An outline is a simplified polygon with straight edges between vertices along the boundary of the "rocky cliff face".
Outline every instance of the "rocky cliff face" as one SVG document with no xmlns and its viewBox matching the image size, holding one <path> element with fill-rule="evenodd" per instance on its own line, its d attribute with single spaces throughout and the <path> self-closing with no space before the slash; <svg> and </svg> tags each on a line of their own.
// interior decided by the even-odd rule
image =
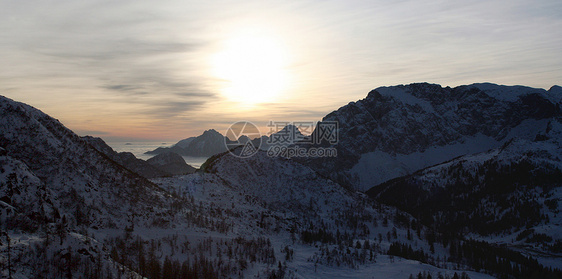
<svg viewBox="0 0 562 279">
<path fill-rule="evenodd" d="M 476 84 L 452 88 L 423 83 L 379 88 L 371 91 L 365 99 L 350 103 L 324 117 L 322 121 L 339 121 L 339 143 L 335 146 L 338 150 L 338 158 L 307 159 L 306 163 L 324 175 L 333 179 L 348 187 L 365 190 L 377 184 L 459 156 L 479 152 L 498 147 L 512 138 L 534 139 L 537 134 L 544 132 L 549 121 L 561 115 L 560 104 L 562 97 L 559 87 L 555 86 L 548 91 L 520 86 L 503 86 L 492 84 Z"/>
</svg>

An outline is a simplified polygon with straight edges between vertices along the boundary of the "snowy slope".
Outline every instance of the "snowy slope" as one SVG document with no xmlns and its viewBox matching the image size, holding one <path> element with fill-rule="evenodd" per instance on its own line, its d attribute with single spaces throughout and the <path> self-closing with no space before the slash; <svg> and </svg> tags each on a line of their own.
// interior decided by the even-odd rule
<svg viewBox="0 0 562 279">
<path fill-rule="evenodd" d="M 535 255 L 553 257 L 558 260 L 562 259 L 562 217 L 559 213 L 562 209 L 562 128 L 561 119 L 556 119 L 548 123 L 548 128 L 537 136 L 534 140 L 515 138 L 507 142 L 503 146 L 485 152 L 463 156 L 450 161 L 427 168 L 410 175 L 395 179 L 374 187 L 366 193 L 381 202 L 393 205 L 409 212 L 417 212 L 417 217 L 428 225 L 432 225 L 448 231 L 471 235 L 479 239 L 507 245 Z M 557 268 L 561 265 L 548 262 Z"/>
<path fill-rule="evenodd" d="M 539 133 L 544 131 L 549 120 L 561 115 L 560 106 L 562 94 L 556 85 L 549 91 L 521 86 L 504 86 L 492 84 L 476 84 L 452 88 L 422 83 L 378 88 L 370 92 L 365 99 L 350 103 L 324 117 L 322 121 L 339 121 L 339 129 L 338 158 L 305 159 L 306 164 L 343 185 L 364 191 L 377 184 L 462 155 L 475 153 L 498 147 L 513 137 L 518 137 L 532 140 Z"/>
<path fill-rule="evenodd" d="M 92 146 L 66 128 L 58 121 L 27 105 L 0 97 L 0 108 L 3 112 L 0 117 L 0 144 L 13 159 L 21 161 L 34 176 L 40 179 L 42 184 L 54 194 L 53 198 L 60 203 L 59 214 L 66 214 L 74 222 L 95 223 L 99 226 L 116 226 L 115 222 L 125 217 L 130 210 L 143 212 L 142 208 L 158 202 L 161 198 L 162 193 L 158 193 L 158 188 L 147 180 L 129 171 L 95 150 Z M 89 220 L 78 220 L 75 215 L 77 208 L 87 206 L 92 209 Z M 45 216 L 45 218 L 56 218 L 61 216 Z M 1 181 L 4 186 L 6 181 Z M 117 220 L 112 220 L 114 215 Z"/>
<path fill-rule="evenodd" d="M 485 270 L 471 259 L 459 255 L 459 249 L 482 248 L 494 257 L 497 247 L 470 243 L 424 226 L 413 215 L 369 199 L 365 194 L 344 188 L 315 169 L 296 161 L 269 157 L 264 151 L 244 160 L 226 152 L 212 157 L 202 167 L 203 171 L 187 175 L 147 180 L 128 170 L 97 150 L 52 118 L 31 107 L 2 97 L 0 101 L 0 207 L 1 211 L 0 262 L 2 276 L 7 277 L 10 269 L 18 278 L 65 277 L 80 278 L 81 274 L 88 277 L 165 278 L 229 278 L 240 277 L 263 278 L 354 278 L 366 276 L 380 278 L 416 276 L 419 272 L 429 272 L 436 278 L 440 272 L 449 276 L 466 271 L 470 278 L 491 278 L 484 273 L 497 274 L 501 271 L 492 267 Z M 541 268 L 530 260 L 513 258 L 498 252 L 497 259 L 512 262 L 518 269 Z M 551 138 L 562 130 L 557 123 L 547 124 L 547 132 L 536 139 L 542 144 L 552 146 Z M 550 158 L 547 153 L 535 158 Z"/>
<path fill-rule="evenodd" d="M 42 258 L 34 253 L 45 253 L 55 262 L 87 246 L 87 244 L 69 244 L 74 252 L 68 252 L 69 247 L 63 245 L 70 234 L 75 233 L 74 239 L 81 238 L 91 230 L 106 228 L 123 229 L 130 225 L 131 216 L 146 222 L 154 218 L 151 214 L 163 210 L 168 194 L 149 181 L 128 170 L 98 151 L 59 122 L 36 109 L 0 96 L 0 146 L 3 150 L 0 159 L 0 198 L 1 202 L 0 229 L 8 234 L 3 234 L 0 245 L 2 252 L 2 267 L 6 264 L 8 253 L 19 260 L 15 268 L 24 278 L 37 276 L 30 272 L 39 272 L 48 277 L 56 274 L 56 265 L 47 261 L 43 265 L 44 269 L 28 269 L 28 262 L 36 262 Z M 110 266 L 108 273 L 117 274 L 118 266 L 101 259 L 107 257 L 107 252 L 98 251 L 95 255 L 101 258 L 97 262 L 101 267 Z M 11 253 L 7 245 L 7 237 L 13 238 L 23 233 L 22 243 L 16 242 Z M 56 234 L 61 241 L 57 247 L 52 240 Z M 85 260 L 81 265 L 83 272 L 88 264 Z M 7 275 L 7 269 L 2 269 L 3 275 Z M 45 246 L 33 244 L 41 241 Z"/>
<path fill-rule="evenodd" d="M 452 275 L 454 270 L 427 265 L 421 265 L 416 261 L 403 260 L 399 257 L 390 258 L 384 254 L 392 242 L 408 243 L 417 249 L 425 249 L 429 255 L 430 246 L 423 237 L 428 231 L 422 227 L 420 237 L 413 232 L 411 238 L 407 238 L 409 226 L 395 221 L 397 210 L 371 202 L 363 194 L 351 192 L 320 176 L 313 170 L 294 161 L 268 157 L 265 152 L 258 152 L 255 156 L 242 159 L 225 152 L 212 158 L 204 165 L 205 172 L 187 176 L 153 180 L 164 188 L 201 205 L 199 209 L 222 212 L 222 220 L 229 224 L 230 232 L 247 238 L 264 236 L 271 240 L 276 251 L 282 250 L 281 254 L 276 253 L 277 260 L 283 263 L 285 274 L 292 278 L 361 278 L 376 271 L 378 278 L 387 278 L 401 275 L 405 277 L 425 271 Z M 448 256 L 447 249 L 435 243 L 436 252 L 429 257 L 431 261 Z M 370 240 L 372 244 L 368 250 L 357 249 L 356 244 L 366 245 Z M 277 265 L 262 267 L 271 272 L 277 272 Z M 293 255 L 288 259 L 283 253 L 287 246 Z M 269 274 L 262 271 L 257 273 L 249 272 L 260 278 Z M 474 272 L 471 278 L 491 278 Z M 407 221 L 412 217 L 399 214 Z M 371 258 L 369 251 L 373 251 L 375 258 Z M 331 251 L 330 255 L 323 253 L 327 249 Z M 361 258 L 362 253 L 366 253 L 366 259 Z M 200 236 L 196 230 L 193 235 Z"/>
<path fill-rule="evenodd" d="M 269 203 L 279 203 L 289 208 L 293 202 L 294 205 L 307 204 L 311 198 L 317 199 L 319 204 L 325 204 L 332 209 L 336 208 L 347 202 L 351 202 L 350 195 L 339 185 L 318 175 L 315 171 L 294 161 L 268 157 L 266 151 L 260 151 L 255 155 L 246 159 L 240 159 L 229 154 L 223 155 L 219 160 L 215 160 L 206 167 L 207 172 L 215 173 L 229 185 L 242 192 L 252 194 Z M 337 202 L 337 205 L 326 203 Z"/>
<path fill-rule="evenodd" d="M 26 224 L 34 228 L 36 225 L 30 222 L 28 217 L 32 217 L 41 219 L 47 216 L 53 216 L 56 209 L 54 205 L 50 190 L 45 187 L 44 183 L 37 177 L 33 173 L 24 163 L 9 156 L 5 155 L 0 157 L 0 206 L 1 210 L 0 215 L 0 220 L 4 225 L 11 221 L 14 224 Z"/>
<path fill-rule="evenodd" d="M 346 191 L 334 183 L 318 176 L 310 169 L 294 162 L 270 158 L 261 153 L 250 161 L 242 161 L 229 155 L 217 157 L 206 169 L 214 172 L 155 180 L 160 187 L 129 171 L 94 148 L 54 119 L 31 107 L 2 97 L 0 101 L 0 144 L 2 149 L 0 183 L 1 216 L 0 262 L 3 276 L 8 276 L 11 270 L 18 278 L 53 277 L 67 276 L 76 278 L 81 274 L 96 277 L 138 276 L 131 269 L 146 277 L 164 276 L 176 266 L 186 266 L 186 276 L 195 272 L 203 277 L 245 274 L 251 276 L 266 277 L 282 270 L 276 264 L 285 258 L 280 250 L 287 247 L 298 260 L 289 262 L 283 272 L 298 275 L 298 266 L 312 266 L 311 258 L 329 263 L 314 245 L 318 236 L 333 236 L 339 228 L 346 247 L 352 247 L 355 240 L 364 241 L 379 232 L 389 236 L 393 227 L 402 236 L 406 229 L 394 226 L 391 219 L 378 229 L 372 223 L 381 221 L 395 212 L 386 207 L 375 208 L 364 196 Z M 345 269 L 351 271 L 361 260 L 358 255 L 340 254 L 337 259 L 347 262 Z M 390 244 L 391 238 L 368 250 L 377 254 L 384 253 Z M 417 237 L 419 247 L 429 248 Z M 325 243 L 335 247 L 334 239 Z M 253 170 L 247 164 L 261 166 Z"/>
</svg>

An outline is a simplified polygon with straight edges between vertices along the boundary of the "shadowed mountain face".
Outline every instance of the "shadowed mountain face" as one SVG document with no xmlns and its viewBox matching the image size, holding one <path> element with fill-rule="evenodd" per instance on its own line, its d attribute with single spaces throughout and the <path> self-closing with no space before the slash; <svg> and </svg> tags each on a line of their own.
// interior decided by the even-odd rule
<svg viewBox="0 0 562 279">
<path fill-rule="evenodd" d="M 159 189 L 155 184 L 123 167 L 65 127 L 57 120 L 27 105 L 0 96 L 0 146 L 4 151 L 0 159 L 2 163 L 2 174 L 10 176 L 1 180 L 0 197 L 4 207 L 12 208 L 16 215 L 15 222 L 27 228 L 36 228 L 46 222 L 55 222 L 64 215 L 68 223 L 83 224 L 98 227 L 122 227 L 120 220 L 126 219 L 131 212 L 146 212 L 155 208 L 163 202 L 159 193 Z"/>
<path fill-rule="evenodd" d="M 552 224 L 560 224 L 561 219 L 558 214 L 562 208 L 562 153 L 561 147 L 562 123 L 558 121 L 549 124 L 550 130 L 533 141 L 518 139 L 510 140 L 501 147 L 482 153 L 463 156 L 447 162 L 421 170 L 411 175 L 394 179 L 374 187 L 367 191 L 368 195 L 381 202 L 392 205 L 409 212 L 428 225 L 437 227 L 441 230 L 453 233 L 472 232 L 484 235 L 509 233 L 523 229 L 532 229 L 546 235 L 552 240 L 561 241 L 559 233 L 560 228 Z"/>
<path fill-rule="evenodd" d="M 191 137 L 181 140 L 174 145 L 175 147 L 186 148 L 190 145 L 189 144 L 197 137 Z"/>
<path fill-rule="evenodd" d="M 365 99 L 350 103 L 324 117 L 323 121 L 339 121 L 339 142 L 335 146 L 338 150 L 338 158 L 313 158 L 302 161 L 320 173 L 348 187 L 364 190 L 390 179 L 409 174 L 421 169 L 462 155 L 485 151 L 500 146 L 512 138 L 534 139 L 536 135 L 546 130 L 548 121 L 561 115 L 560 104 L 562 97 L 559 87 L 555 86 L 548 91 L 520 86 L 503 86 L 491 84 L 476 84 L 452 88 L 423 83 L 379 88 L 371 91 Z"/>
<path fill-rule="evenodd" d="M 171 152 L 163 153 L 153 157 L 147 160 L 147 163 L 164 172 L 168 173 L 172 175 L 180 175 L 193 173 L 197 170 L 195 168 L 187 164 L 181 155 Z"/>
</svg>

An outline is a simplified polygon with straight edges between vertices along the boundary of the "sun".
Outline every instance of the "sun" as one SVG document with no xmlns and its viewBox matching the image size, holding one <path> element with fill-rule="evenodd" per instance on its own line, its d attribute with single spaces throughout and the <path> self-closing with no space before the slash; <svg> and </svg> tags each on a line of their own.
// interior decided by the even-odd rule
<svg viewBox="0 0 562 279">
<path fill-rule="evenodd" d="M 269 37 L 259 36 L 240 36 L 226 41 L 223 50 L 216 54 L 213 58 L 213 68 L 215 76 L 224 82 L 221 88 L 222 95 L 232 101 L 250 105 L 259 103 L 272 102 L 279 98 L 281 94 L 287 86 L 286 55 L 281 43 L 274 39 Z"/>
</svg>

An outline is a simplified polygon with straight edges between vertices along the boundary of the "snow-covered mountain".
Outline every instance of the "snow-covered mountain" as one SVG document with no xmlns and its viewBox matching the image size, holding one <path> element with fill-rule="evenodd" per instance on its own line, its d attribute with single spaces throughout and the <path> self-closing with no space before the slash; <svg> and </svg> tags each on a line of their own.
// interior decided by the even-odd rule
<svg viewBox="0 0 562 279">
<path fill-rule="evenodd" d="M 349 192 L 337 184 L 320 176 L 313 170 L 294 161 L 268 157 L 265 151 L 260 151 L 248 159 L 241 159 L 227 153 L 219 155 L 207 161 L 203 167 L 205 172 L 214 174 L 222 179 L 226 184 L 243 193 L 251 194 L 252 196 L 259 197 L 260 201 L 271 206 L 275 205 L 284 210 L 293 211 L 297 214 L 304 214 L 309 216 L 322 213 L 322 209 L 337 210 L 345 204 L 354 202 L 354 193 Z M 313 213 L 299 207 L 309 204 L 311 199 L 320 206 Z"/>
<path fill-rule="evenodd" d="M 429 244 L 424 235 L 433 234 L 430 230 L 420 225 L 409 215 L 370 200 L 362 193 L 350 191 L 319 175 L 312 169 L 292 160 L 269 157 L 265 151 L 258 151 L 253 157 L 241 158 L 227 152 L 213 156 L 202 167 L 203 172 L 188 176 L 154 180 L 163 188 L 204 205 L 200 207 L 222 211 L 222 219 L 227 225 L 229 233 L 254 237 L 265 234 L 277 249 L 281 250 L 281 259 L 275 258 L 283 263 L 263 274 L 250 272 L 245 275 L 260 277 L 278 276 L 292 278 L 340 278 L 344 276 L 364 277 L 378 271 L 383 277 L 416 274 L 421 270 L 431 270 L 436 276 L 438 272 L 452 275 L 455 271 L 446 270 L 445 266 L 434 269 L 415 261 L 406 261 L 382 272 L 381 267 L 394 263 L 394 256 L 381 255 L 398 243 L 415 248 L 422 261 L 433 264 L 448 255 L 448 249 L 437 243 Z M 472 278 L 488 278 L 482 274 L 469 272 Z M 395 256 L 402 257 L 407 256 L 398 252 Z M 413 232 L 419 230 L 419 235 Z"/>
<path fill-rule="evenodd" d="M 436 244 L 436 255 L 429 255 L 430 246 L 421 233 L 428 230 L 416 224 L 410 216 L 373 202 L 362 194 L 351 192 L 318 175 L 313 170 L 294 161 L 267 157 L 263 151 L 246 161 L 226 153 L 214 156 L 206 165 L 206 172 L 149 181 L 127 169 L 66 128 L 56 120 L 29 106 L 0 97 L 0 160 L 1 164 L 0 179 L 0 261 L 2 276 L 24 278 L 48 277 L 91 278 L 123 277 L 174 278 L 196 277 L 213 278 L 238 276 L 315 278 L 338 277 L 364 266 L 363 275 L 378 270 L 383 274 L 416 274 L 420 272 L 440 272 L 449 276 L 458 271 L 407 260 L 396 264 L 396 269 L 387 269 L 387 265 L 394 262 L 394 256 L 408 256 L 396 250 L 391 257 L 385 255 L 394 242 L 409 243 L 410 247 L 426 251 L 419 260 L 430 263 L 448 254 L 447 249 Z M 407 237 L 413 224 L 420 234 Z M 489 278 L 483 274 L 467 271 L 474 278 Z"/>
<path fill-rule="evenodd" d="M 368 195 L 381 202 L 395 206 L 409 212 L 427 224 L 452 233 L 473 233 L 494 241 L 502 242 L 521 247 L 527 246 L 545 253 L 562 254 L 562 218 L 559 214 L 562 208 L 562 124 L 558 118 L 548 123 L 546 130 L 539 134 L 534 140 L 512 139 L 499 148 L 480 153 L 463 156 L 444 163 L 421 170 L 411 175 L 394 179 L 374 187 L 367 191 Z"/>
<path fill-rule="evenodd" d="M 406 278 L 410 275 L 422 278 L 481 278 L 505 277 L 524 278 L 562 278 L 560 261 L 539 255 L 540 263 L 528 256 L 529 249 L 520 251 L 489 243 L 498 241 L 481 232 L 470 231 L 479 241 L 444 230 L 439 222 L 429 222 L 426 218 L 437 211 L 419 212 L 397 202 L 394 208 L 384 197 L 392 188 L 372 194 L 378 201 L 337 182 L 352 169 L 333 169 L 335 176 L 320 166 L 334 167 L 333 161 L 298 161 L 269 156 L 263 150 L 248 158 L 240 158 L 226 152 L 213 155 L 196 173 L 148 180 L 131 171 L 67 129 L 58 121 L 27 105 L 0 96 L 0 257 L 1 275 L 7 277 L 11 271 L 19 278 L 53 277 L 88 278 L 227 278 L 242 277 L 265 278 L 361 278 L 377 276 L 384 278 Z M 552 218 L 548 222 L 541 217 L 538 223 L 528 222 L 530 230 L 512 229 L 520 244 L 530 243 L 545 236 L 554 238 L 543 247 L 536 245 L 531 247 L 545 253 L 557 245 L 555 240 L 556 214 L 558 193 L 548 187 L 550 180 L 556 180 L 560 159 L 560 122 L 553 121 L 559 110 L 559 105 L 554 106 L 553 112 L 548 112 L 556 89 L 543 97 L 531 94 L 528 110 L 538 107 L 532 117 L 523 118 L 503 136 L 497 139 L 504 148 L 464 157 L 465 161 L 474 161 L 477 168 L 493 162 L 516 162 L 523 155 L 531 158 L 532 183 L 517 185 L 517 190 L 535 184 L 536 200 L 524 195 L 525 191 L 513 191 L 513 197 L 540 205 L 539 211 Z M 358 154 L 370 149 L 355 143 L 346 137 L 366 139 L 350 124 L 343 125 L 341 138 L 342 163 L 349 162 Z M 436 166 L 436 175 L 419 176 L 445 186 L 454 178 L 444 176 L 451 162 Z M 489 195 L 491 211 L 507 212 L 500 195 Z M 409 114 L 418 111 L 422 120 L 426 115 L 416 106 L 406 105 L 388 96 L 388 103 L 404 107 Z M 415 137 L 408 141 L 412 149 L 433 145 L 428 141 L 415 142 Z M 433 184 L 420 188 L 420 203 L 430 190 Z M 453 139 L 456 131 L 451 123 L 442 133 L 449 132 Z M 462 165 L 463 173 L 471 173 L 471 164 Z M 210 143 L 203 138 L 188 145 Z M 503 140 L 510 135 L 522 135 L 513 140 Z M 470 137 L 459 132 L 459 141 Z M 531 133 L 522 129 L 524 123 L 530 127 Z M 393 133 L 400 134 L 391 127 L 385 127 Z M 515 111 L 511 118 L 521 118 Z M 428 130 L 426 137 L 435 140 Z M 523 93 L 517 100 L 526 99 Z"/>
<path fill-rule="evenodd" d="M 504 86 L 486 83 L 450 88 L 432 84 L 423 83 L 388 87 L 381 87 L 371 91 L 365 99 L 350 103 L 324 117 L 322 121 L 339 121 L 338 158 L 323 158 L 307 160 L 306 164 L 323 174 L 346 186 L 364 191 L 378 184 L 394 178 L 413 173 L 418 170 L 463 155 L 480 152 L 499 147 L 512 138 L 534 139 L 537 134 L 544 131 L 550 120 L 561 115 L 560 105 L 562 98 L 561 87 L 553 86 L 549 91 L 521 86 Z"/>
<path fill-rule="evenodd" d="M 3 150 L 0 160 L 0 179 L 1 221 L 0 228 L 7 231 L 2 240 L 2 266 L 6 267 L 7 259 L 5 255 L 9 254 L 20 259 L 17 270 L 30 278 L 41 274 L 54 276 L 54 262 L 65 266 L 70 264 L 68 257 L 75 255 L 75 264 L 82 263 L 86 265 L 90 257 L 99 257 L 98 263 L 103 267 L 111 262 L 107 253 L 99 250 L 92 239 L 86 235 L 90 230 L 113 229 L 124 229 L 131 224 L 130 220 L 134 218 L 138 221 L 149 222 L 155 213 L 168 207 L 165 197 L 170 196 L 153 183 L 120 165 L 65 127 L 58 121 L 32 107 L 0 96 L 0 145 Z M 43 248 L 31 253 L 28 249 L 41 244 Z M 26 266 L 35 266 L 35 275 L 31 274 Z M 54 235 L 58 236 L 57 244 L 47 245 L 53 241 Z M 7 269 L 2 268 L 2 274 L 7 276 Z M 15 241 L 11 249 L 6 243 Z M 48 257 L 52 262 L 45 261 L 42 257 Z M 117 274 L 116 268 L 108 273 Z"/>
<path fill-rule="evenodd" d="M 0 97 L 0 145 L 6 152 L 5 158 L 15 166 L 9 175 L 16 181 L 31 179 L 35 184 L 48 188 L 43 191 L 49 192 L 53 198 L 50 203 L 56 204 L 59 212 L 53 216 L 46 213 L 42 217 L 52 221 L 64 214 L 74 222 L 96 223 L 98 227 L 115 226 L 111 216 L 124 217 L 130 210 L 141 212 L 151 205 L 162 199 L 156 185 L 120 165 L 92 147 L 89 143 L 66 128 L 57 120 L 27 105 L 13 101 L 4 97 Z M 84 218 L 74 217 L 76 211 L 96 208 Z M 119 210 L 113 210 L 115 204 L 111 201 L 119 199 Z M 81 196 L 84 200 L 76 199 L 75 195 Z M 19 208 L 22 213 L 26 211 Z"/>
<path fill-rule="evenodd" d="M 181 195 L 200 197 L 207 196 L 203 200 L 212 199 L 219 208 L 232 203 L 233 215 L 250 214 L 249 220 L 256 220 L 256 224 L 270 236 L 279 237 L 285 229 L 291 233 L 291 239 L 295 239 L 302 244 L 313 243 L 320 246 L 320 250 L 309 254 L 308 260 L 320 265 L 324 276 L 313 272 L 297 273 L 306 277 L 340 277 L 341 273 L 334 272 L 330 267 L 334 265 L 353 266 L 374 270 L 377 264 L 369 261 L 370 257 L 347 258 L 337 251 L 349 249 L 335 244 L 346 241 L 336 239 L 349 233 L 352 239 L 359 240 L 360 244 L 352 244 L 355 248 L 365 244 L 371 239 L 379 240 L 374 249 L 388 250 L 388 254 L 417 260 L 439 266 L 446 266 L 456 261 L 461 261 L 465 264 L 483 267 L 493 274 L 517 274 L 510 271 L 503 271 L 487 257 L 502 255 L 503 259 L 511 261 L 522 270 L 516 277 L 527 278 L 535 269 L 540 273 L 549 271 L 529 260 L 520 257 L 520 253 L 489 245 L 484 242 L 476 242 L 437 230 L 433 230 L 423 226 L 419 220 L 412 217 L 417 215 L 415 211 L 411 215 L 369 200 L 361 193 L 348 190 L 330 180 L 323 177 L 310 168 L 292 160 L 268 157 L 266 152 L 260 151 L 256 155 L 243 159 L 224 152 L 211 158 L 201 167 L 206 173 L 200 173 L 179 183 L 175 180 L 160 180 L 162 187 L 166 189 L 171 188 Z M 297 254 L 304 253 L 303 247 L 294 243 L 291 247 Z M 294 264 L 287 262 L 289 270 L 296 268 Z M 471 255 L 465 254 L 469 251 L 480 251 Z M 243 225 L 245 233 L 249 233 L 246 229 L 249 224 Z M 549 266 L 560 267 L 546 261 Z M 482 274 L 470 274 L 476 278 Z M 348 255 L 355 255 L 351 249 Z M 362 274 L 366 276 L 369 272 L 352 274 Z M 490 264 L 480 264 L 484 260 Z M 205 185 L 200 189 L 196 185 Z M 294 235 L 294 231 L 300 232 Z"/>
</svg>

